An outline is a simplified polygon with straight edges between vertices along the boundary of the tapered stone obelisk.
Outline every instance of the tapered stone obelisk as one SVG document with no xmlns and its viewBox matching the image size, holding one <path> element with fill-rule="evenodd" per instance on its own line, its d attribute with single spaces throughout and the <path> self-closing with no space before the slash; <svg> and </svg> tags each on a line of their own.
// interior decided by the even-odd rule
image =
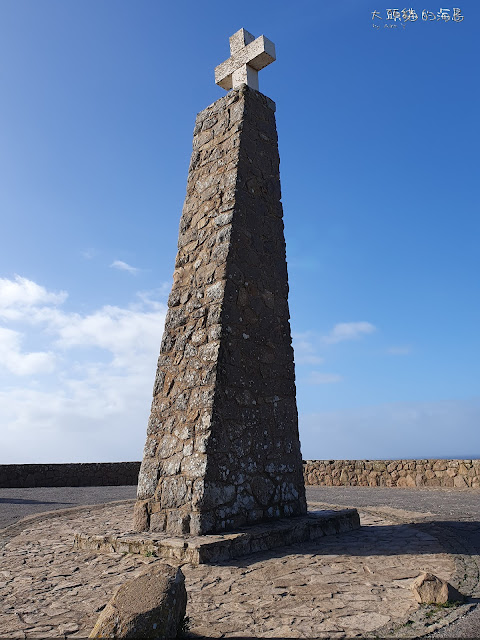
<svg viewBox="0 0 480 640">
<path fill-rule="evenodd" d="M 180 224 L 177 256 L 155 383 L 153 402 L 139 479 L 134 521 L 136 531 L 166 531 L 172 534 L 202 534 L 218 532 L 270 519 L 306 514 L 306 506 L 297 417 L 294 364 L 289 321 L 287 273 L 279 173 L 279 162 L 274 103 L 258 91 L 258 71 L 275 59 L 275 46 L 263 36 L 256 39 L 243 29 L 230 38 L 231 57 L 216 69 L 216 83 L 231 91 L 197 115 L 186 197 Z"/>
</svg>

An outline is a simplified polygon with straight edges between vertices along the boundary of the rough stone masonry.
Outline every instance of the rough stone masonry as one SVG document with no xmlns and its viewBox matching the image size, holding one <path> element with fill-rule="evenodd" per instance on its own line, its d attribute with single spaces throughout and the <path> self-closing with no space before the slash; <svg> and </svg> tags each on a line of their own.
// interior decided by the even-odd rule
<svg viewBox="0 0 480 640">
<path fill-rule="evenodd" d="M 244 83 L 198 114 L 196 119 L 186 195 L 180 226 L 177 257 L 154 388 L 154 395 L 139 479 L 133 526 L 138 531 L 166 531 L 173 534 L 202 534 L 218 532 L 269 519 L 306 514 L 306 502 L 298 430 L 293 353 L 289 321 L 287 273 L 279 174 L 279 162 L 274 102 Z"/>
</svg>

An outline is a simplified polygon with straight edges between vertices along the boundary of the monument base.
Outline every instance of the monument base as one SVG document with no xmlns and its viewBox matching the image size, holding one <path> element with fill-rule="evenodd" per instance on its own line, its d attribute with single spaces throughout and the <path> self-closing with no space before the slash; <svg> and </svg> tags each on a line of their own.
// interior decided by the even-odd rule
<svg viewBox="0 0 480 640">
<path fill-rule="evenodd" d="M 360 527 L 360 519 L 356 509 L 310 511 L 304 516 L 277 520 L 255 525 L 233 532 L 209 535 L 173 537 L 167 534 L 154 532 L 105 535 L 92 535 L 82 532 L 74 533 L 74 549 L 102 552 L 131 553 L 144 555 L 149 554 L 165 559 L 172 559 L 183 562 L 187 562 L 195 566 L 206 563 L 227 561 L 261 551 L 265 551 L 283 546 L 317 539 L 328 535 L 344 533 Z"/>
</svg>

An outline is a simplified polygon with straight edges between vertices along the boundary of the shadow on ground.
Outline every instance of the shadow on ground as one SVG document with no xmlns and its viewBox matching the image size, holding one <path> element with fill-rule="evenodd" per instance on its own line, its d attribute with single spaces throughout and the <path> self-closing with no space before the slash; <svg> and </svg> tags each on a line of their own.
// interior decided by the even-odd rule
<svg viewBox="0 0 480 640">
<path fill-rule="evenodd" d="M 70 505 L 75 503 L 67 502 L 48 501 L 40 500 L 32 500 L 16 498 L 0 498 L 0 504 L 15 504 L 26 505 L 41 504 L 50 505 L 55 504 Z"/>
<path fill-rule="evenodd" d="M 447 553 L 460 554 L 477 554 L 480 547 L 480 522 L 429 521 L 428 523 L 417 523 L 381 525 L 369 525 L 353 531 L 331 536 L 327 536 L 314 540 L 257 552 L 243 557 L 212 564 L 227 565 L 245 568 L 254 563 L 274 558 L 281 558 L 296 552 L 300 555 L 308 554 L 328 556 L 334 554 L 362 557 L 375 556 L 422 555 Z M 471 534 L 478 531 L 476 536 Z"/>
</svg>

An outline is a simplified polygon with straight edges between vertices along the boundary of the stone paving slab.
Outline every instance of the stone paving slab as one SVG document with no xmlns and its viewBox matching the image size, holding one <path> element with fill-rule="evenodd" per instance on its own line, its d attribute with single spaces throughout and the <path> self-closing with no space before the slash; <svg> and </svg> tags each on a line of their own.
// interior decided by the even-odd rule
<svg viewBox="0 0 480 640">
<path fill-rule="evenodd" d="M 353 530 L 360 527 L 360 519 L 356 509 L 337 510 L 326 510 L 310 511 L 306 517 L 300 517 L 281 519 L 223 534 L 175 537 L 166 534 L 150 532 L 143 533 L 129 532 L 125 533 L 125 522 L 118 523 L 117 529 L 109 527 L 110 531 L 102 530 L 102 523 L 96 523 L 93 530 L 74 533 L 74 548 L 80 550 L 91 550 L 99 552 L 111 552 L 145 554 L 151 554 L 162 559 L 175 559 L 195 565 L 207 563 L 220 562 L 287 545 L 304 542 Z"/>
<path fill-rule="evenodd" d="M 362 528 L 338 535 L 296 544 L 213 565 L 194 566 L 177 561 L 185 575 L 191 633 L 206 638 L 233 637 L 301 637 L 305 638 L 336 637 L 340 638 L 384 636 L 388 633 L 408 637 L 414 624 L 421 627 L 418 637 L 444 623 L 436 614 L 424 620 L 409 587 L 414 578 L 422 571 L 428 571 L 450 581 L 456 572 L 455 560 L 433 535 L 364 510 L 360 513 Z M 158 561 L 155 557 L 116 552 L 100 553 L 73 549 L 72 541 L 74 530 L 89 528 L 100 522 L 105 530 L 120 528 L 131 515 L 131 502 L 92 509 L 88 507 L 66 514 L 59 512 L 23 525 L 12 534 L 0 553 L 0 638 L 86 637 L 115 589 L 128 577 L 138 574 L 146 564 Z M 447 611 L 448 616 L 459 614 Z"/>
</svg>

